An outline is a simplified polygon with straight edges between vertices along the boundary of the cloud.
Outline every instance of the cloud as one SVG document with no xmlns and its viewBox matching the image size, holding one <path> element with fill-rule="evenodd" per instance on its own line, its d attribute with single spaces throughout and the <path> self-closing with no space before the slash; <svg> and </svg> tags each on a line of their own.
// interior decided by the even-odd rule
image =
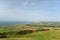
<svg viewBox="0 0 60 40">
<path fill-rule="evenodd" d="M 2 2 L 1 4 L 0 2 L 0 20 L 8 20 L 10 18 L 11 19 L 15 17 L 16 15 L 14 17 L 13 11 L 9 9 L 11 8 L 7 7 L 9 6 L 7 5 Z"/>
<path fill-rule="evenodd" d="M 29 1 L 25 1 L 24 4 L 25 6 L 29 4 Z"/>
<path fill-rule="evenodd" d="M 9 2 L 5 4 L 5 3 L 3 3 L 2 2 L 0 3 L 0 20 L 9 20 L 9 21 L 11 20 L 12 21 L 13 20 L 13 21 L 21 21 L 22 20 L 22 21 L 34 21 L 35 20 L 35 21 L 39 21 L 39 20 L 46 20 L 47 21 L 47 20 L 51 20 L 55 18 L 58 19 L 58 17 L 57 18 L 54 16 L 52 14 L 55 14 L 52 12 L 52 10 L 51 10 L 53 7 L 52 6 L 54 6 L 55 3 L 52 2 L 50 1 L 34 2 L 34 1 L 23 1 L 23 2 L 22 1 L 19 1 L 19 2 L 22 2 L 21 4 L 23 4 L 23 5 L 21 5 L 18 2 L 13 3 Z M 52 7 L 52 8 L 49 7 Z M 19 4 L 17 5 L 17 4 Z M 18 6 L 16 7 L 16 6 Z M 49 5 L 48 5 L 49 4 Z M 54 9 L 53 9 L 54 10 Z M 50 10 L 50 11 L 49 11 Z M 54 11 L 55 12 L 55 11 Z M 57 13 L 57 12 L 56 12 Z M 51 14 L 52 13 L 52 14 Z M 58 15 L 57 16 L 58 16 Z"/>
<path fill-rule="evenodd" d="M 32 2 L 29 4 L 34 6 L 36 3 Z"/>
<path fill-rule="evenodd" d="M 0 4 L 0 16 L 4 15 L 5 12 L 7 12 L 7 6 L 3 4 Z"/>
</svg>

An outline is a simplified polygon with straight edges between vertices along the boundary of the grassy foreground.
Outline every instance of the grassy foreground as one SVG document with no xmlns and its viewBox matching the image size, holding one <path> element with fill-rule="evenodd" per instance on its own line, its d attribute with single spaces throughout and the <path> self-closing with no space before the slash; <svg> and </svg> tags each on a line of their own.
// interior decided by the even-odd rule
<svg viewBox="0 0 60 40">
<path fill-rule="evenodd" d="M 35 32 L 31 34 L 22 35 L 20 36 L 16 35 L 16 37 L 12 38 L 6 38 L 0 39 L 1 40 L 60 40 L 60 30 L 51 30 L 47 31 Z"/>
</svg>

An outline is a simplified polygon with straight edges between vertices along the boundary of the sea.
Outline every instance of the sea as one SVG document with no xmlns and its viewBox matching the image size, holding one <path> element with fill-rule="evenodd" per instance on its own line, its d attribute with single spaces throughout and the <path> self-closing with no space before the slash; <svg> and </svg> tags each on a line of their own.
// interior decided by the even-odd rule
<svg viewBox="0 0 60 40">
<path fill-rule="evenodd" d="M 9 22 L 5 21 L 7 22 L 0 22 L 0 26 L 9 25 L 20 24 L 32 24 L 34 22 L 32 22 L 20 21 L 19 22 L 15 21 L 7 21 Z"/>
</svg>

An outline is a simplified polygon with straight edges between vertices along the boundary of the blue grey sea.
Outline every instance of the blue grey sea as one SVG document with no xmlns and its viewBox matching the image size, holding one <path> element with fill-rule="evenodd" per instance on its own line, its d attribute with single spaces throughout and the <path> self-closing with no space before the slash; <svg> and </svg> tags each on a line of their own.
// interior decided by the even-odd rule
<svg viewBox="0 0 60 40">
<path fill-rule="evenodd" d="M 12 22 L 14 21 L 11 21 L 7 22 L 0 22 L 0 25 L 8 25 L 19 24 L 30 24 L 34 22 L 22 22 L 24 21 L 18 22 L 16 21 Z"/>
</svg>

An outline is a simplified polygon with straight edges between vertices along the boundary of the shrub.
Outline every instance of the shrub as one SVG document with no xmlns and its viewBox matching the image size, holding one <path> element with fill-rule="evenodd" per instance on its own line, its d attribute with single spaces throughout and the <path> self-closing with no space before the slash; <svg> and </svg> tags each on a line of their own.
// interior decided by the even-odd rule
<svg viewBox="0 0 60 40">
<path fill-rule="evenodd" d="M 5 33 L 0 33 L 0 38 L 7 38 L 7 34 L 4 32 Z"/>
<path fill-rule="evenodd" d="M 24 35 L 25 34 L 32 33 L 34 31 L 32 30 L 22 30 L 20 31 L 16 34 Z"/>
<path fill-rule="evenodd" d="M 39 29 L 36 31 L 48 31 L 50 29 Z"/>
</svg>

